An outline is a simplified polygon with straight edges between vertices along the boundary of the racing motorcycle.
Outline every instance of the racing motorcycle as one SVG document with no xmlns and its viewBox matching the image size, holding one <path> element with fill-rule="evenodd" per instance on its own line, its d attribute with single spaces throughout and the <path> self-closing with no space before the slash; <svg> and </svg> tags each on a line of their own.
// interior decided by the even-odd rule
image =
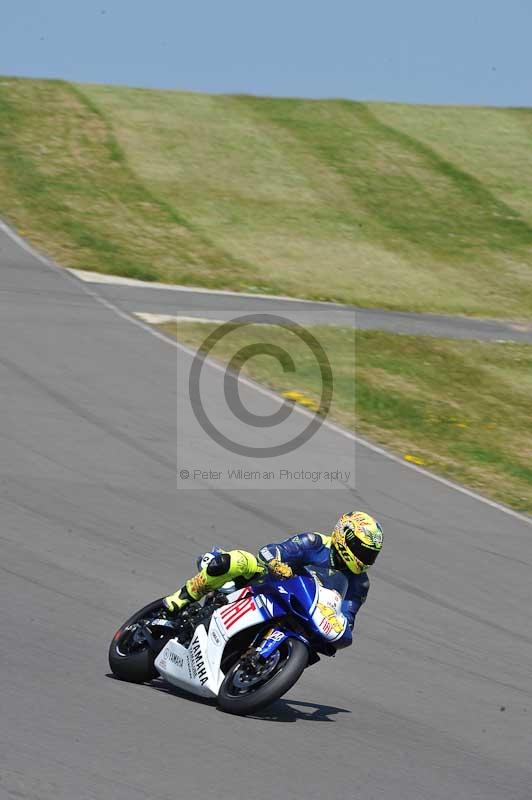
<svg viewBox="0 0 532 800">
<path fill-rule="evenodd" d="M 238 590 L 233 585 L 226 585 L 200 602 L 191 604 L 176 616 L 168 614 L 160 598 L 136 613 L 121 626 L 113 637 L 109 651 L 109 661 L 112 672 L 120 679 L 141 683 L 161 677 L 177 687 L 203 697 L 216 698 L 218 706 L 226 712 L 241 715 L 251 714 L 280 698 L 297 682 L 306 667 L 318 662 L 321 655 L 333 656 L 336 651 L 335 645 L 345 632 L 347 621 L 340 608 L 348 587 L 346 576 L 335 570 L 315 566 L 303 568 L 300 573 L 286 580 L 267 574 Z"/>
</svg>

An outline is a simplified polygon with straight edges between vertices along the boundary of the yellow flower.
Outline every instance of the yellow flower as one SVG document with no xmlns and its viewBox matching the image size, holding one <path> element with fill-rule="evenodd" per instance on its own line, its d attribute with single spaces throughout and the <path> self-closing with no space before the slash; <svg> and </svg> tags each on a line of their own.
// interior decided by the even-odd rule
<svg viewBox="0 0 532 800">
<path fill-rule="evenodd" d="M 286 399 L 299 402 L 304 396 L 301 392 L 293 390 L 282 392 L 282 396 Z"/>
<path fill-rule="evenodd" d="M 317 411 L 319 407 L 319 404 L 314 400 L 310 398 L 306 398 L 304 397 L 298 401 L 299 403 L 300 404 L 312 410 Z"/>
<path fill-rule="evenodd" d="M 311 410 L 316 411 L 319 409 L 319 404 L 313 398 L 307 397 L 304 393 L 293 390 L 282 392 L 282 396 L 286 399 L 290 401 L 295 402 Z"/>
<path fill-rule="evenodd" d="M 407 454 L 405 455 L 404 456 L 404 460 L 417 465 L 423 465 L 426 463 L 424 460 L 417 456 L 411 454 Z"/>
</svg>

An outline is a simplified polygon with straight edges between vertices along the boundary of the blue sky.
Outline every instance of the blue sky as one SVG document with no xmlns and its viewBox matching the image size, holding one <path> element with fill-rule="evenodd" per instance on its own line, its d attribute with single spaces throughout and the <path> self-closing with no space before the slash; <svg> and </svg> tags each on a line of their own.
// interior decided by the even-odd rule
<svg viewBox="0 0 532 800">
<path fill-rule="evenodd" d="M 532 106 L 532 0 L 447 0 L 443 2 L 412 0 L 331 0 L 327 2 L 292 0 L 260 2 L 236 0 L 154 0 L 142 3 L 137 0 L 6 0 L 0 15 L 0 74 L 55 77 L 88 82 L 111 83 L 212 92 L 248 93 L 282 96 L 326 97 L 430 103 L 462 103 Z"/>
</svg>

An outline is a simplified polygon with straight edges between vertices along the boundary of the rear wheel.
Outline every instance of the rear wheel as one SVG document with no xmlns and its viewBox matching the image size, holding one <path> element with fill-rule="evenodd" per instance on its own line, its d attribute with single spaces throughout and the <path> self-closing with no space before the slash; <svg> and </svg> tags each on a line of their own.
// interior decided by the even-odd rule
<svg viewBox="0 0 532 800">
<path fill-rule="evenodd" d="M 146 634 L 144 628 L 144 624 L 157 618 L 157 613 L 163 610 L 162 600 L 156 600 L 133 615 L 121 626 L 112 639 L 109 650 L 109 664 L 114 675 L 123 680 L 136 683 L 143 683 L 151 680 L 158 675 L 153 663 L 157 654 Z"/>
<path fill-rule="evenodd" d="M 218 701 L 219 707 L 226 712 L 239 715 L 250 714 L 272 703 L 286 693 L 298 680 L 308 663 L 308 649 L 301 641 L 288 637 L 273 654 L 266 659 L 257 660 L 249 657 L 244 657 L 229 670 L 219 690 Z"/>
</svg>

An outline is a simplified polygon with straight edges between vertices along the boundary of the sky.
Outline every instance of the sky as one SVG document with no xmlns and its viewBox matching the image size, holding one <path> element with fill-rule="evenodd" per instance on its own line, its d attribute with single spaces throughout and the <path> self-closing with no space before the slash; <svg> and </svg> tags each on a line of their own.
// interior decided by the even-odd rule
<svg viewBox="0 0 532 800">
<path fill-rule="evenodd" d="M 238 93 L 319 98 L 332 97 L 431 104 L 532 105 L 532 0 L 402 0 L 333 0 L 318 2 L 311 0 L 254 0 L 150 0 L 0 0 L 0 75 L 62 78 L 81 82 L 106 83 L 217 93 Z"/>
</svg>

